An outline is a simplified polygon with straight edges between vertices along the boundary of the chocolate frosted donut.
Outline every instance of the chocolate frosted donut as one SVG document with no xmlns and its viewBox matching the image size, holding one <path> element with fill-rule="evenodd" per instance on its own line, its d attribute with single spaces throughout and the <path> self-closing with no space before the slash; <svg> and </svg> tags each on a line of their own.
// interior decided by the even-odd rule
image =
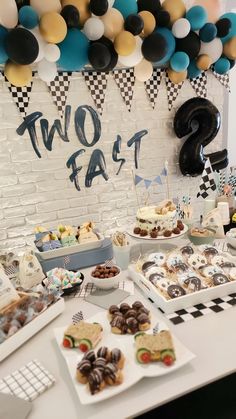
<svg viewBox="0 0 236 419">
<path fill-rule="evenodd" d="M 224 284 L 230 282 L 227 277 L 226 275 L 222 274 L 214 274 L 212 277 L 213 282 L 215 286 Z"/>
<path fill-rule="evenodd" d="M 186 292 L 183 287 L 182 287 L 179 285 L 171 285 L 167 288 L 167 292 L 168 294 L 172 299 L 177 298 L 186 294 Z"/>
<path fill-rule="evenodd" d="M 97 352 L 97 356 L 98 358 L 102 358 L 107 359 L 109 355 L 109 351 L 107 347 L 103 346 L 104 347 L 99 348 Z"/>
<path fill-rule="evenodd" d="M 92 369 L 92 367 L 91 363 L 88 359 L 84 359 L 78 364 L 77 369 L 83 376 L 88 376 L 90 373 Z"/>
<path fill-rule="evenodd" d="M 88 379 L 88 380 L 90 391 L 92 395 L 99 391 L 100 391 L 101 387 L 100 387 L 103 381 L 103 375 L 100 369 L 95 369 L 89 374 Z"/>
<path fill-rule="evenodd" d="M 142 306 L 143 308 L 143 305 L 140 301 L 136 301 L 132 304 L 132 308 L 136 310 L 139 310 Z"/>
<path fill-rule="evenodd" d="M 183 256 L 184 255 L 189 255 L 189 256 L 195 253 L 194 252 L 194 251 L 192 247 L 190 246 L 185 246 L 180 249 L 180 250 Z"/>
<path fill-rule="evenodd" d="M 132 308 L 126 303 L 122 303 L 120 306 L 120 309 L 119 309 L 122 314 L 124 314 L 129 310 Z"/>
<path fill-rule="evenodd" d="M 83 359 L 89 360 L 91 363 L 91 364 L 95 361 L 96 357 L 95 352 L 92 350 L 88 351 L 84 356 Z"/>
<path fill-rule="evenodd" d="M 150 268 L 150 267 L 155 265 L 155 262 L 153 261 L 149 261 L 145 262 L 142 266 L 142 271 L 145 272 Z"/>
<path fill-rule="evenodd" d="M 106 364 L 106 360 L 104 358 L 100 357 L 98 358 L 97 358 L 93 364 L 93 367 L 96 368 L 97 368 L 103 371 L 105 367 Z"/>
<path fill-rule="evenodd" d="M 187 278 L 184 282 L 186 285 L 190 285 L 190 288 L 192 284 L 194 292 L 197 291 L 198 291 L 202 289 L 202 284 L 200 278 L 196 277 L 191 277 Z"/>
<path fill-rule="evenodd" d="M 120 349 L 116 348 L 115 348 L 111 351 L 110 358 L 111 363 L 115 363 L 115 364 L 119 363 L 120 360 L 122 356 L 122 353 Z"/>
</svg>

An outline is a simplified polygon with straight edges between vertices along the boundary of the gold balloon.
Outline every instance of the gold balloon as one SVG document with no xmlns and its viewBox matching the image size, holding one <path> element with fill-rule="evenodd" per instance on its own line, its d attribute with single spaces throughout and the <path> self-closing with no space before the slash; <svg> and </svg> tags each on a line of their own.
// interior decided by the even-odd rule
<svg viewBox="0 0 236 419">
<path fill-rule="evenodd" d="M 175 84 L 178 84 L 184 81 L 187 77 L 187 71 L 179 72 L 175 72 L 175 71 L 171 69 L 167 69 L 169 70 L 167 71 L 169 79 Z"/>
<path fill-rule="evenodd" d="M 224 44 L 224 48 L 223 51 L 226 56 L 230 59 L 232 60 L 236 60 L 236 36 L 235 36 L 229 40 L 229 41 Z"/>
<path fill-rule="evenodd" d="M 55 44 L 58 43 L 62 42 L 66 36 L 67 32 L 67 26 L 65 21 L 61 15 L 55 12 L 51 12 L 43 15 L 40 20 L 39 26 L 40 32 L 46 42 Z"/>
<path fill-rule="evenodd" d="M 212 60 L 210 56 L 206 54 L 202 54 L 197 58 L 196 63 L 197 68 L 204 71 L 208 70 L 212 64 Z"/>
<path fill-rule="evenodd" d="M 89 17 L 91 17 L 91 13 L 89 9 L 89 6 L 90 0 L 61 0 L 62 6 L 63 7 L 68 6 L 66 5 L 71 5 L 75 6 L 78 10 L 80 14 L 80 26 L 83 27 L 84 25 L 84 24 Z"/>
<path fill-rule="evenodd" d="M 134 35 L 127 31 L 123 31 L 119 33 L 115 39 L 114 43 L 114 47 L 117 53 L 122 56 L 127 56 L 133 53 L 136 47 L 136 41 Z"/>
<path fill-rule="evenodd" d="M 154 30 L 156 26 L 156 22 L 155 18 L 152 13 L 151 13 L 148 11 L 141 11 L 139 14 L 139 16 L 143 19 L 144 25 L 143 31 L 142 31 L 141 35 L 145 37 L 151 34 Z"/>
<path fill-rule="evenodd" d="M 10 83 L 14 86 L 19 87 L 23 87 L 28 85 L 32 80 L 32 70 L 30 66 L 26 65 L 21 65 L 8 61 L 5 66 L 4 73 L 5 76 Z"/>
<path fill-rule="evenodd" d="M 170 15 L 170 19 L 172 24 L 173 23 L 177 20 L 185 16 L 186 10 L 186 8 L 184 2 L 181 0 L 165 0 L 162 5 L 163 9 L 169 13 Z"/>
<path fill-rule="evenodd" d="M 104 36 L 108 38 L 113 40 L 123 29 L 124 27 L 124 19 L 122 15 L 117 9 L 111 8 L 110 8 L 105 15 L 101 16 L 101 20 L 103 21 L 105 29 L 104 34 Z"/>
</svg>

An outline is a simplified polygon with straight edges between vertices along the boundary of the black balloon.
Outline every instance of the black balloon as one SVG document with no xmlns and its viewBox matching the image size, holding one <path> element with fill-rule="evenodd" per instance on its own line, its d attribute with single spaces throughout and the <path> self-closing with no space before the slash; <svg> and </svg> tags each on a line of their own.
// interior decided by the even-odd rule
<svg viewBox="0 0 236 419">
<path fill-rule="evenodd" d="M 139 35 L 142 31 L 144 27 L 144 22 L 142 18 L 142 17 L 137 14 L 130 14 L 126 19 L 124 24 L 124 28 L 125 30 L 131 32 L 134 36 Z"/>
<path fill-rule="evenodd" d="M 138 7 L 138 11 L 149 11 L 152 13 L 154 13 L 161 9 L 161 5 L 160 0 L 139 0 L 137 1 Z M 127 1 L 129 0 L 125 0 Z"/>
<path fill-rule="evenodd" d="M 80 16 L 79 11 L 75 6 L 71 5 L 68 5 L 64 7 L 61 12 L 61 15 L 64 19 L 66 23 L 68 28 L 78 28 L 79 24 Z"/>
<path fill-rule="evenodd" d="M 38 55 L 39 51 L 39 47 L 38 42 L 34 35 L 29 31 L 23 28 L 16 28 L 11 30 L 7 36 L 5 40 L 5 49 L 10 59 L 17 64 L 26 65 L 33 63 L 36 59 Z"/>
<path fill-rule="evenodd" d="M 111 60 L 111 55 L 109 49 L 106 45 L 103 44 L 98 42 L 94 42 L 89 46 L 88 53 L 89 62 L 95 70 L 102 71 L 108 66 Z"/>
<path fill-rule="evenodd" d="M 155 17 L 157 26 L 160 27 L 168 27 L 170 24 L 170 15 L 167 11 L 163 10 L 158 11 L 160 12 L 155 13 Z"/>
<path fill-rule="evenodd" d="M 190 32 L 187 36 L 187 37 L 180 39 L 176 39 L 176 51 L 180 51 L 184 52 L 189 56 L 190 60 L 191 60 L 197 57 L 199 53 L 201 45 L 201 42 L 199 37 L 195 32 L 191 31 Z"/>
<path fill-rule="evenodd" d="M 109 39 L 103 36 L 99 40 L 91 42 L 91 45 L 95 43 L 97 43 L 101 44 L 106 47 L 110 54 L 110 62 L 102 69 L 100 69 L 100 71 L 107 72 L 111 71 L 116 67 L 118 60 L 118 55 L 114 48 L 114 46 L 113 42 Z"/>
<path fill-rule="evenodd" d="M 165 38 L 160 34 L 155 32 L 150 35 L 144 39 L 142 46 L 142 53 L 145 59 L 152 62 L 160 61 L 165 55 L 168 47 Z"/>
<path fill-rule="evenodd" d="M 230 60 L 229 58 L 230 65 L 230 69 L 231 69 L 235 66 L 236 62 L 235 60 Z"/>
<path fill-rule="evenodd" d="M 228 35 L 230 30 L 232 26 L 231 20 L 227 18 L 223 18 L 218 21 L 217 21 L 216 25 L 217 29 L 217 36 L 221 38 L 226 36 Z"/>
<path fill-rule="evenodd" d="M 219 110 L 208 100 L 203 98 L 194 98 L 185 102 L 178 110 L 175 116 L 174 123 L 174 129 L 178 138 L 182 138 L 188 135 L 190 135 L 184 144 L 180 152 L 179 160 L 180 170 L 184 176 L 197 176 L 202 174 L 206 159 L 209 158 L 211 162 L 213 170 L 220 170 L 228 166 L 228 154 L 227 150 L 220 151 L 207 155 L 204 154 L 204 147 L 211 143 L 216 136 L 221 126 L 221 118 Z M 193 123 L 197 124 L 197 128 L 193 130 Z"/>
<path fill-rule="evenodd" d="M 21 7 L 25 6 L 29 6 L 30 4 L 30 0 L 15 0 L 17 5 L 18 11 Z"/>
<path fill-rule="evenodd" d="M 89 6 L 90 10 L 93 14 L 97 16 L 101 16 L 105 14 L 107 12 L 109 5 L 108 1 L 106 0 L 90 0 L 90 2 Z"/>
</svg>

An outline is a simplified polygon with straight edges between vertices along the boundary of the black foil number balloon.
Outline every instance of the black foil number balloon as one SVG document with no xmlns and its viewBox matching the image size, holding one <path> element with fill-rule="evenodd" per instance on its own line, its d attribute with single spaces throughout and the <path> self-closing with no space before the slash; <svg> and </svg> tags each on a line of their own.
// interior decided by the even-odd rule
<svg viewBox="0 0 236 419">
<path fill-rule="evenodd" d="M 184 176 L 190 176 L 194 177 L 202 174 L 207 157 L 210 158 L 211 164 L 214 171 L 226 168 L 228 164 L 228 153 L 226 149 L 207 155 L 204 154 L 204 148 L 214 140 L 221 126 L 221 118 L 219 110 L 208 100 L 203 98 L 192 98 L 184 103 L 178 110 L 175 116 L 174 123 L 174 129 L 178 138 L 182 138 L 190 134 L 191 134 L 185 142 L 180 152 L 179 160 L 180 170 Z"/>
</svg>

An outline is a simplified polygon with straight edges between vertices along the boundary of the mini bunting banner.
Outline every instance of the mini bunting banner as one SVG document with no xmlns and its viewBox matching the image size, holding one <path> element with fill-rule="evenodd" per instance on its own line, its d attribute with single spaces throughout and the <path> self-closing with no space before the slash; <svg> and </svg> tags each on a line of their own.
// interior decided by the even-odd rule
<svg viewBox="0 0 236 419">
<path fill-rule="evenodd" d="M 143 178 L 137 175 L 135 175 L 135 186 L 139 184 L 142 180 L 143 182 Z"/>
<path fill-rule="evenodd" d="M 182 87 L 183 87 L 184 81 L 178 84 L 174 84 L 169 78 L 167 72 L 166 73 L 166 86 L 167 90 L 168 106 L 169 111 L 171 111 L 176 100 Z"/>
<path fill-rule="evenodd" d="M 32 82 L 27 86 L 21 87 L 17 87 L 13 86 L 5 77 L 5 81 L 15 103 L 23 119 L 27 116 L 27 111 L 30 99 L 30 95 L 32 90 Z"/>
<path fill-rule="evenodd" d="M 54 102 L 57 107 L 60 118 L 63 118 L 65 110 L 68 92 L 69 90 L 71 77 L 72 73 L 70 72 L 58 72 L 58 73 L 54 80 L 49 83 L 48 82 L 48 87 Z"/>
<path fill-rule="evenodd" d="M 94 71 L 84 71 L 82 73 L 84 77 L 85 82 L 90 92 L 96 106 L 100 115 L 102 115 L 103 111 L 104 104 L 107 86 L 107 74 Z"/>
<path fill-rule="evenodd" d="M 154 182 L 160 185 L 162 185 L 162 181 L 160 176 L 157 176 L 154 180 Z"/>
<path fill-rule="evenodd" d="M 198 97 L 206 98 L 207 96 L 207 74 L 208 73 L 204 72 L 198 77 L 193 79 L 190 79 L 190 83 L 193 88 L 195 92 Z"/>
<path fill-rule="evenodd" d="M 120 90 L 121 95 L 127 107 L 129 112 L 131 111 L 131 107 L 132 103 L 133 95 L 135 80 L 134 71 L 133 67 L 129 69 L 115 70 L 113 72 L 114 79 L 116 83 Z"/>
<path fill-rule="evenodd" d="M 148 189 L 149 189 L 150 185 L 151 187 L 152 181 L 148 179 L 144 179 L 145 188 Z"/>
<path fill-rule="evenodd" d="M 147 93 L 148 97 L 153 108 L 154 110 L 156 103 L 157 99 L 162 78 L 163 72 L 162 70 L 158 69 L 154 69 L 153 73 L 151 77 L 148 81 L 145 82 L 145 89 Z"/>
<path fill-rule="evenodd" d="M 227 73 L 223 75 L 216 73 L 213 69 L 212 67 L 211 69 L 213 74 L 216 78 L 223 86 L 224 87 L 229 91 L 227 92 L 231 92 L 230 85 L 230 80 L 229 73 Z"/>
<path fill-rule="evenodd" d="M 166 168 L 166 167 L 164 167 L 161 173 L 161 176 L 165 176 L 165 178 L 168 174 L 168 172 Z"/>
<path fill-rule="evenodd" d="M 201 197 L 200 196 L 204 199 L 206 199 L 209 195 L 208 191 L 210 190 L 214 191 L 216 190 L 216 186 L 214 173 L 211 166 L 210 159 L 207 159 L 205 163 L 204 169 L 202 174 L 201 183 L 200 181 L 199 191 L 197 195 L 197 197 Z"/>
</svg>

